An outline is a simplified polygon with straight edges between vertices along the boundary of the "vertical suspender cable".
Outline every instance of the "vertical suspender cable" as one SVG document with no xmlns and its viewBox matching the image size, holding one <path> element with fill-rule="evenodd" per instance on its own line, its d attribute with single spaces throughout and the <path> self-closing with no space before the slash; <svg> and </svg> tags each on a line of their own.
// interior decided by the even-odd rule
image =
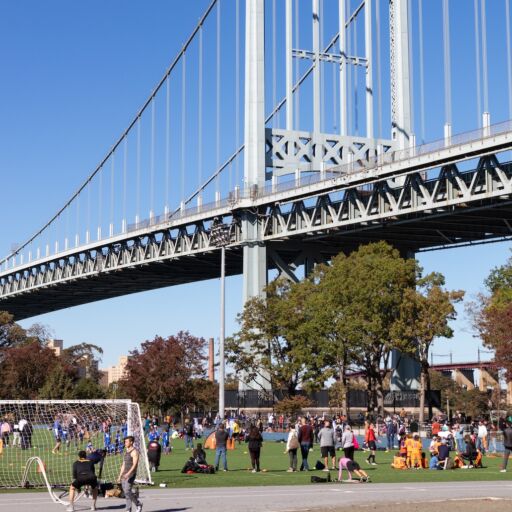
<svg viewBox="0 0 512 512">
<path fill-rule="evenodd" d="M 137 124 L 137 137 L 136 160 L 136 218 L 136 223 L 139 223 L 140 219 L 140 210 L 141 206 L 140 201 L 140 192 L 141 170 L 141 117 L 139 117 Z"/>
<path fill-rule="evenodd" d="M 481 26 L 482 48 L 482 64 L 483 86 L 483 102 L 484 112 L 489 112 L 488 95 L 488 75 L 487 52 L 486 22 L 486 0 L 481 0 Z"/>
<path fill-rule="evenodd" d="M 151 139 L 150 170 L 150 218 L 154 216 L 155 212 L 154 205 L 155 172 L 155 138 L 156 134 L 155 115 L 155 97 L 153 97 L 151 107 Z"/>
<path fill-rule="evenodd" d="M 114 205 L 115 198 L 114 194 L 115 178 L 115 152 L 113 152 L 111 156 L 111 165 L 110 188 L 110 217 L 109 236 L 113 236 L 114 216 L 114 211 L 115 203 Z"/>
<path fill-rule="evenodd" d="M 99 185 L 99 197 L 98 228 L 97 237 L 99 241 L 102 237 L 103 205 L 103 167 L 100 168 Z M 67 228 L 68 235 L 69 237 L 69 231 Z"/>
<path fill-rule="evenodd" d="M 321 129 L 320 108 L 320 77 L 319 38 L 319 22 L 320 18 L 319 7 L 319 0 L 312 0 L 313 7 L 312 10 L 312 25 L 313 47 L 314 60 L 313 75 L 313 133 L 316 134 L 320 133 Z"/>
<path fill-rule="evenodd" d="M 286 70 L 286 130 L 293 130 L 293 64 L 292 41 L 293 34 L 292 33 L 293 14 L 292 5 L 292 0 L 286 0 L 286 22 L 285 20 L 286 28 L 285 52 Z"/>
<path fill-rule="evenodd" d="M 354 98 L 354 125 L 355 135 L 358 136 L 359 134 L 358 113 L 359 115 L 358 106 L 358 67 L 354 66 L 353 72 Z M 357 17 L 353 23 L 353 48 L 354 56 L 357 57 L 358 53 L 357 28 Z"/>
<path fill-rule="evenodd" d="M 479 30 L 480 32 L 478 0 L 474 0 L 474 21 L 475 43 L 475 57 L 476 79 L 477 101 L 477 125 L 481 126 L 482 122 L 481 95 L 481 89 L 480 52 L 480 39 Z"/>
<path fill-rule="evenodd" d="M 80 238 L 79 234 L 80 230 L 80 194 L 78 194 L 76 198 L 76 216 L 75 243 L 75 247 L 78 247 L 80 243 Z"/>
<path fill-rule="evenodd" d="M 220 32 L 221 26 L 221 1 L 219 0 L 217 4 L 216 33 L 216 171 L 220 166 L 220 92 L 221 50 L 220 46 L 221 46 Z M 216 194 L 219 194 L 220 190 L 219 175 L 216 175 Z"/>
<path fill-rule="evenodd" d="M 451 88 L 451 71 L 450 48 L 450 39 L 449 16 L 449 0 L 443 0 L 443 32 L 444 54 L 444 90 L 445 96 L 445 123 L 451 126 L 452 124 Z"/>
<path fill-rule="evenodd" d="M 277 103 L 277 62 L 276 58 L 277 48 L 277 31 L 276 8 L 276 0 L 272 0 L 272 110 L 276 107 Z M 273 127 L 276 128 L 278 127 L 278 121 L 279 111 L 276 116 L 273 116 L 272 123 Z"/>
<path fill-rule="evenodd" d="M 201 187 L 202 183 L 203 150 L 203 131 L 202 127 L 203 117 L 203 27 L 201 27 L 199 33 L 199 44 L 198 83 L 199 81 L 198 88 L 198 187 Z"/>
<path fill-rule="evenodd" d="M 235 127 L 236 147 L 240 147 L 240 22 L 239 18 L 240 16 L 239 9 L 240 1 L 235 2 L 236 7 L 235 12 L 236 19 L 235 40 L 235 83 Z M 240 184 L 239 164 L 240 158 L 236 157 L 236 180 L 237 184 Z"/>
<path fill-rule="evenodd" d="M 127 170 L 128 148 L 128 137 L 125 137 L 124 142 L 124 146 L 123 169 L 123 193 L 122 216 L 122 232 L 124 233 L 126 230 L 126 222 L 127 214 L 126 210 L 127 204 Z"/>
<path fill-rule="evenodd" d="M 365 36 L 365 52 L 367 61 L 365 77 L 366 101 L 366 133 L 368 138 L 373 139 L 374 137 L 374 104 L 373 75 L 373 49 L 372 26 L 372 0 L 365 0 L 364 18 Z"/>
<path fill-rule="evenodd" d="M 300 19 L 299 0 L 295 0 L 295 47 L 300 49 L 300 32 L 299 34 Z M 295 91 L 295 117 L 295 125 L 297 130 L 300 130 L 300 87 L 297 87 Z M 300 73 L 299 63 L 299 59 L 295 59 L 295 78 L 297 82 L 300 78 L 299 71 Z"/>
<path fill-rule="evenodd" d="M 510 0 L 506 0 L 505 6 L 506 14 L 506 36 L 507 58 L 507 73 L 509 109 L 509 120 L 512 119 L 512 66 L 511 47 L 510 24 Z"/>
<path fill-rule="evenodd" d="M 332 127 L 333 133 L 337 133 L 338 119 L 338 95 L 337 78 L 336 67 L 332 67 L 332 89 L 333 111 L 333 120 Z"/>
<path fill-rule="evenodd" d="M 377 95 L 377 127 L 378 131 L 377 136 L 378 138 L 382 138 L 382 97 L 381 74 L 381 39 L 380 16 L 380 3 L 378 0 L 376 3 L 376 71 L 377 77 L 376 81 Z"/>
<path fill-rule="evenodd" d="M 170 187 L 170 78 L 168 75 L 166 82 L 166 118 L 165 151 L 166 158 L 165 165 L 165 171 L 166 175 L 165 182 L 165 208 L 164 210 L 166 214 L 170 211 L 169 191 Z M 201 152 L 201 141 L 199 138 L 199 155 Z"/>
<path fill-rule="evenodd" d="M 320 73 L 320 130 L 322 133 L 325 129 L 325 70 L 326 68 L 321 58 L 318 61 Z M 319 45 L 319 49 L 323 49 L 324 33 L 324 0 L 320 0 L 319 9 L 319 28 L 320 32 Z"/>
<path fill-rule="evenodd" d="M 180 202 L 183 203 L 185 199 L 185 162 L 186 140 L 186 52 L 184 52 L 182 56 L 182 95 L 181 118 L 181 193 Z"/>
<path fill-rule="evenodd" d="M 86 240 L 87 244 L 90 240 L 91 226 L 91 193 L 92 183 L 93 182 L 89 181 L 87 187 L 87 227 L 88 237 L 87 235 Z"/>
<path fill-rule="evenodd" d="M 418 6 L 419 22 L 419 63 L 420 97 L 420 119 L 421 141 L 422 144 L 425 143 L 425 112 L 424 89 L 424 52 L 423 29 L 423 8 L 422 6 L 423 0 L 419 0 Z"/>
<path fill-rule="evenodd" d="M 347 131 L 346 135 L 353 133 L 353 99 L 352 94 L 353 80 L 352 76 L 355 67 L 348 58 L 346 59 L 347 69 L 347 93 L 346 97 L 347 99 L 346 103 L 347 117 Z M 347 31 L 346 46 L 347 57 L 352 56 L 353 56 L 353 38 L 352 33 L 354 29 L 353 24 L 350 24 Z M 346 14 L 345 19 L 347 19 L 348 9 L 348 5 L 346 5 Z"/>
<path fill-rule="evenodd" d="M 415 133 L 414 114 L 414 64 L 413 35 L 413 27 L 412 4 L 412 0 L 407 0 L 408 4 L 407 9 L 409 34 L 408 38 L 409 70 L 409 86 L 410 108 L 410 122 L 411 130 L 413 134 Z"/>
<path fill-rule="evenodd" d="M 345 0 L 339 0 L 338 6 L 339 24 L 339 52 L 341 57 L 341 61 L 339 69 L 339 74 L 340 88 L 339 92 L 340 96 L 340 135 L 344 136 L 347 135 L 347 68 L 348 64 L 347 53 L 347 38 L 346 15 L 346 4 Z"/>
</svg>

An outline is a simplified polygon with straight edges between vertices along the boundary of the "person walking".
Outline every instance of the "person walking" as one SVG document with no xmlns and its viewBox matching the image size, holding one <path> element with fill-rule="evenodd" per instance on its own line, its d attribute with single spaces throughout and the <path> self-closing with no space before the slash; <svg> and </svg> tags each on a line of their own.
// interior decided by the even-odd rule
<svg viewBox="0 0 512 512">
<path fill-rule="evenodd" d="M 123 493 L 124 491 L 126 502 L 126 512 L 131 511 L 132 506 L 132 502 L 134 502 L 136 506 L 136 512 L 141 512 L 143 505 L 138 498 L 137 494 L 133 492 L 133 486 L 136 476 L 139 459 L 139 453 L 134 444 L 134 436 L 128 436 L 124 438 L 124 444 L 125 450 L 118 480 L 121 482 Z"/>
<path fill-rule="evenodd" d="M 225 429 L 224 423 L 220 423 L 217 430 L 215 434 L 216 448 L 215 460 L 214 463 L 216 471 L 220 470 L 219 469 L 219 463 L 222 458 L 223 465 L 223 471 L 228 471 L 227 462 L 227 443 L 229 436 Z"/>
<path fill-rule="evenodd" d="M 321 454 L 324 459 L 324 464 L 325 466 L 324 471 L 329 471 L 329 455 L 332 460 L 332 469 L 336 470 L 336 460 L 335 445 L 334 432 L 332 428 L 329 420 L 325 420 L 323 428 L 319 430 L 318 437 L 320 445 Z"/>
<path fill-rule="evenodd" d="M 354 439 L 355 437 L 350 426 L 346 424 L 342 437 L 341 444 L 344 452 L 345 458 L 349 459 L 354 460 L 354 456 L 355 446 Z"/>
<path fill-rule="evenodd" d="M 366 458 L 367 463 L 371 465 L 376 465 L 375 458 L 376 448 L 377 450 L 376 441 L 376 437 L 374 424 L 370 423 L 366 432 L 365 439 L 367 446 L 370 451 L 370 455 Z"/>
<path fill-rule="evenodd" d="M 288 472 L 297 472 L 297 453 L 299 446 L 299 442 L 295 424 L 291 423 L 289 427 L 289 431 L 287 440 L 286 451 L 288 453 L 290 462 Z"/>
<path fill-rule="evenodd" d="M 300 471 L 309 471 L 309 467 L 308 460 L 309 451 L 313 445 L 313 439 L 314 433 L 313 428 L 304 416 L 301 420 L 301 425 L 298 432 L 298 438 L 300 445 L 302 460 L 301 464 Z"/>
<path fill-rule="evenodd" d="M 249 434 L 246 439 L 248 446 L 251 461 L 252 471 L 253 473 L 260 472 L 260 454 L 263 440 L 262 435 L 257 427 L 253 425 L 250 429 Z"/>
<path fill-rule="evenodd" d="M 503 431 L 503 441 L 504 449 L 503 462 L 501 472 L 506 472 L 507 470 L 508 461 L 510 454 L 512 451 L 512 422 L 507 420 L 506 425 Z"/>
</svg>

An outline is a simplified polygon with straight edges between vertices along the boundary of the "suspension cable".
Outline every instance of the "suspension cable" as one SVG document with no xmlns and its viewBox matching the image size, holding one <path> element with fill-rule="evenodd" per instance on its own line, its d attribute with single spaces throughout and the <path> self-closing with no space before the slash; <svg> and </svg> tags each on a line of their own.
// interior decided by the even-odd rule
<svg viewBox="0 0 512 512">
<path fill-rule="evenodd" d="M 378 120 L 377 118 L 378 126 L 378 138 L 382 138 L 382 97 L 381 74 L 381 39 L 380 16 L 380 2 L 376 1 L 376 6 L 376 53 L 377 57 L 376 62 L 376 70 L 377 78 L 376 82 L 377 86 Z"/>
<path fill-rule="evenodd" d="M 170 205 L 170 199 L 169 195 L 170 189 L 170 77 L 167 77 L 166 84 L 166 123 L 165 146 L 165 201 L 166 213 L 168 212 Z M 199 144 L 199 149 L 201 146 Z"/>
<path fill-rule="evenodd" d="M 477 102 L 477 125 L 480 126 L 482 125 L 482 120 L 481 113 L 482 115 L 481 102 L 481 87 L 480 56 L 480 37 L 479 33 L 480 29 L 479 18 L 479 9 L 478 0 L 474 0 L 474 21 L 475 43 L 475 56 L 476 78 Z"/>
<path fill-rule="evenodd" d="M 220 164 L 220 90 L 221 82 L 220 78 L 221 66 L 221 54 L 220 50 L 221 40 L 220 34 L 221 22 L 221 1 L 218 0 L 216 22 L 216 167 L 218 168 Z M 220 185 L 219 174 L 216 179 L 215 187 L 216 189 L 216 195 L 220 190 Z"/>
<path fill-rule="evenodd" d="M 486 0 L 481 0 L 481 26 L 482 48 L 482 60 L 483 82 L 483 100 L 484 112 L 489 112 L 488 95 L 488 72 L 487 55 L 487 51 L 486 10 Z"/>
<path fill-rule="evenodd" d="M 451 125 L 452 123 L 451 87 L 451 66 L 450 43 L 450 36 L 449 7 L 448 0 L 443 0 L 443 21 L 444 65 L 444 76 L 445 110 L 445 122 Z"/>
<path fill-rule="evenodd" d="M 506 0 L 505 6 L 506 16 L 506 37 L 507 59 L 507 76 L 508 80 L 509 110 L 509 119 L 512 119 L 512 66 L 511 47 L 510 24 L 510 0 Z"/>
<path fill-rule="evenodd" d="M 182 94 L 181 117 L 181 194 L 180 201 L 183 202 L 185 195 L 185 163 L 186 141 L 186 53 L 184 53 L 182 57 L 182 89 L 181 94 Z"/>
<path fill-rule="evenodd" d="M 424 89 L 424 52 L 423 29 L 423 0 L 419 0 L 418 6 L 419 16 L 419 63 L 420 85 L 420 118 L 421 140 L 422 144 L 426 143 L 425 142 L 425 112 Z"/>
</svg>

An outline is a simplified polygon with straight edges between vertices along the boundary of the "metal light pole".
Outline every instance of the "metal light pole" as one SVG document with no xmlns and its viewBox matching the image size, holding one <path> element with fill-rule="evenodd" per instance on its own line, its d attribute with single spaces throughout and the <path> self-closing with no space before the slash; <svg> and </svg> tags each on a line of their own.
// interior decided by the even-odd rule
<svg viewBox="0 0 512 512">
<path fill-rule="evenodd" d="M 221 248 L 221 262 L 220 305 L 220 326 L 219 349 L 219 415 L 222 421 L 225 416 L 225 349 L 224 345 L 225 339 L 225 248 L 230 242 L 230 226 L 222 223 L 218 220 L 214 220 L 211 230 L 210 240 L 213 245 Z"/>
</svg>

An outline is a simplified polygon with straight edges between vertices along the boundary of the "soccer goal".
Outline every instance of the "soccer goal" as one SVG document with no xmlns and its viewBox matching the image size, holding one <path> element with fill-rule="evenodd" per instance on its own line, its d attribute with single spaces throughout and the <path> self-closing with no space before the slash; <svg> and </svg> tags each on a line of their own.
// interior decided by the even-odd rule
<svg viewBox="0 0 512 512">
<path fill-rule="evenodd" d="M 151 483 L 149 466 L 139 405 L 129 400 L 0 400 L 0 487 L 6 488 L 29 487 L 67 487 L 71 481 L 71 469 L 79 450 L 84 450 L 92 457 L 101 455 L 101 459 L 97 458 L 96 474 L 105 482 L 116 482 L 122 462 L 124 447 L 123 439 L 127 434 L 135 437 L 135 447 L 141 452 L 136 478 L 139 483 L 146 484 Z"/>
</svg>

